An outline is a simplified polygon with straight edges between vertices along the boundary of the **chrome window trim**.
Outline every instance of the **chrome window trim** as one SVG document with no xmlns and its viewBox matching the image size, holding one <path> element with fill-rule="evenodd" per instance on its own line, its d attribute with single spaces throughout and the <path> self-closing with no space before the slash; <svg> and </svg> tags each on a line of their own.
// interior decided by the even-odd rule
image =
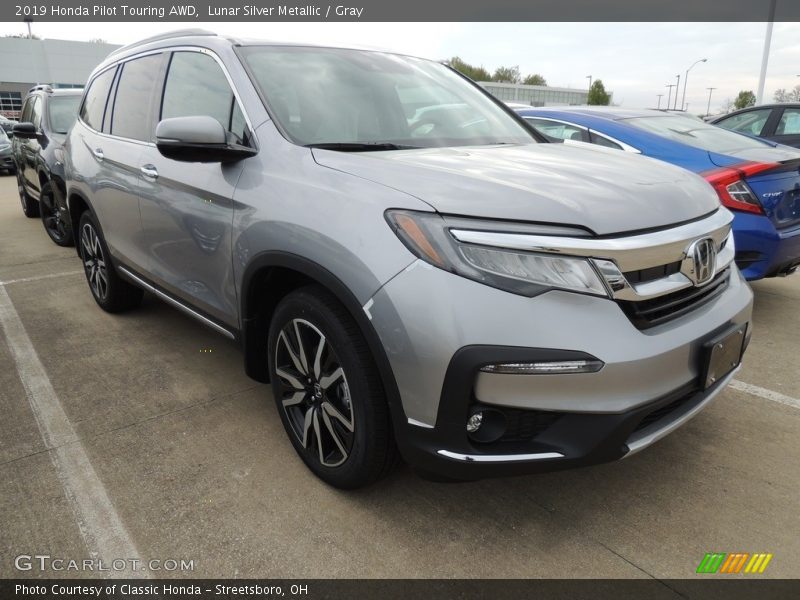
<svg viewBox="0 0 800 600">
<path fill-rule="evenodd" d="M 718 248 L 729 234 L 733 217 L 729 211 L 720 208 L 709 216 L 680 226 L 648 233 L 610 238 L 579 238 L 459 229 L 450 229 L 451 234 L 458 242 L 533 252 L 539 252 L 609 260 L 613 261 L 621 271 L 626 272 L 667 264 L 685 258 L 685 251 L 691 242 L 704 237 L 712 237 Z"/>
<path fill-rule="evenodd" d="M 619 140 L 609 135 L 600 132 L 595 130 L 596 129 L 589 128 L 590 134 L 596 135 L 605 139 L 611 142 L 620 146 L 621 150 L 628 152 L 637 154 L 641 154 L 643 152 L 637 148 Z"/>
<path fill-rule="evenodd" d="M 230 87 L 249 129 L 252 134 L 251 138 L 256 151 L 259 151 L 258 143 L 255 134 L 255 129 L 236 88 L 226 66 L 215 52 L 207 48 L 199 46 L 184 46 L 170 46 L 141 52 L 118 59 L 105 66 L 100 70 L 92 73 L 86 85 L 87 93 L 91 84 L 97 76 L 112 68 L 115 68 L 126 62 L 147 56 L 162 53 L 184 51 L 206 54 L 212 57 L 220 67 Z M 156 147 L 155 143 L 142 140 L 137 140 L 98 131 L 87 124 L 80 116 L 80 109 L 78 119 L 82 124 L 96 134 L 107 138 L 140 144 L 151 147 Z M 165 74 L 165 82 L 169 72 L 168 68 Z"/>
</svg>

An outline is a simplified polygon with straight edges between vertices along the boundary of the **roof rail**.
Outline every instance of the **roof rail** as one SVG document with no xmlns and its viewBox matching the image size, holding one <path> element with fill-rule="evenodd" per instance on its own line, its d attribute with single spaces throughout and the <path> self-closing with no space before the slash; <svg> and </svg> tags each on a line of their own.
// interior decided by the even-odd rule
<svg viewBox="0 0 800 600">
<path fill-rule="evenodd" d="M 37 84 L 28 90 L 28 94 L 32 93 L 35 91 L 41 91 L 52 92 L 52 88 L 51 85 L 47 84 Z"/>
<path fill-rule="evenodd" d="M 190 36 L 216 36 L 217 34 L 211 31 L 200 28 L 187 28 L 185 29 L 175 30 L 161 34 L 155 35 L 127 45 L 122 46 L 112 51 L 108 56 L 110 57 L 136 47 L 150 43 L 174 38 Z"/>
</svg>

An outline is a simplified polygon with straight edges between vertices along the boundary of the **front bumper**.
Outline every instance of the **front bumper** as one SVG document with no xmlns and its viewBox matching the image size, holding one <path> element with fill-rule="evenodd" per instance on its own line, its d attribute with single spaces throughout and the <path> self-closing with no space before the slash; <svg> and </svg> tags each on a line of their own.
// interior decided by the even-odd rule
<svg viewBox="0 0 800 600">
<path fill-rule="evenodd" d="M 386 285 L 365 306 L 387 352 L 402 398 L 403 419 L 396 419 L 397 442 L 406 461 L 423 470 L 458 479 L 466 479 L 559 469 L 614 460 L 645 447 L 693 416 L 723 388 L 730 375 L 710 389 L 700 392 L 700 356 L 704 342 L 725 329 L 750 322 L 753 295 L 735 268 L 724 292 L 691 312 L 659 326 L 644 330 L 637 329 L 614 301 L 564 292 L 549 292 L 533 299 L 506 293 L 416 262 Z M 479 372 L 480 367 L 490 363 L 581 359 L 590 356 L 606 363 L 599 372 L 567 375 L 504 375 Z M 465 423 L 476 406 L 501 410 L 519 425 L 516 437 L 490 444 L 477 444 L 468 438 Z"/>
<path fill-rule="evenodd" d="M 0 151 L 0 170 L 16 171 L 16 164 L 14 159 L 12 150 L 9 148 L 8 150 Z"/>
</svg>

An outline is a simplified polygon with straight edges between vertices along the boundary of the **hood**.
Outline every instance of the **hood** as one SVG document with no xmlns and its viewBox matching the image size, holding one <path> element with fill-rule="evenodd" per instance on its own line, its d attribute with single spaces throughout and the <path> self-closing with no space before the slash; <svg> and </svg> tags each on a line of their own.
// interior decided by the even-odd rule
<svg viewBox="0 0 800 600">
<path fill-rule="evenodd" d="M 359 153 L 350 153 L 314 149 L 313 154 L 318 163 L 407 193 L 425 202 L 440 213 L 517 221 L 553 223 L 584 227 L 600 235 L 664 227 L 700 217 L 713 211 L 720 205 L 717 195 L 705 181 L 690 172 L 656 160 L 620 151 L 591 146 L 583 147 L 543 143 L 519 146 L 445 148 Z"/>
</svg>

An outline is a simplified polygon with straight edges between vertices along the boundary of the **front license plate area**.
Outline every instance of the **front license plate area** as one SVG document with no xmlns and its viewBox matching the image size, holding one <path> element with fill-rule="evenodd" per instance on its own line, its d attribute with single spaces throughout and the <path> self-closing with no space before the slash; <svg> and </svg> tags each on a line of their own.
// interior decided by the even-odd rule
<svg viewBox="0 0 800 600">
<path fill-rule="evenodd" d="M 726 332 L 704 344 L 702 378 L 704 390 L 713 385 L 737 367 L 741 361 L 747 328 L 747 323 Z"/>
</svg>

